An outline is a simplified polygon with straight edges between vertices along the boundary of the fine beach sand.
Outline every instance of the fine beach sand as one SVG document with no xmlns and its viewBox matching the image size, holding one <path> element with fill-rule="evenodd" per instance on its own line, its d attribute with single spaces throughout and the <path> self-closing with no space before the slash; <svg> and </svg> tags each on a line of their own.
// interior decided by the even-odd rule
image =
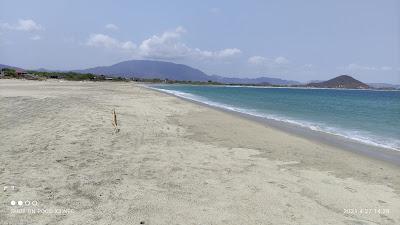
<svg viewBox="0 0 400 225">
<path fill-rule="evenodd" d="M 0 224 L 97 224 L 155 224 L 159 225 L 180 224 L 236 224 L 400 224 L 400 167 L 395 165 L 293 135 L 251 120 L 182 100 L 172 96 L 147 89 L 131 82 L 89 82 L 0 80 L 0 186 L 16 186 L 0 192 Z M 120 132 L 115 135 L 112 123 L 112 109 L 116 110 Z M 13 201 L 37 201 L 37 206 L 13 206 L 9 203 Z"/>
</svg>

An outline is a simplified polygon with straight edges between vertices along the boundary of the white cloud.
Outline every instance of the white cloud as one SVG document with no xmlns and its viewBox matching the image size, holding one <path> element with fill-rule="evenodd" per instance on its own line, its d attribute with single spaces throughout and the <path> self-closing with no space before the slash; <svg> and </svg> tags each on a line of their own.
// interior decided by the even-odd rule
<svg viewBox="0 0 400 225">
<path fill-rule="evenodd" d="M 30 39 L 36 41 L 41 39 L 41 36 L 37 35 L 34 35 L 30 37 Z"/>
<path fill-rule="evenodd" d="M 224 58 L 225 57 L 230 57 L 241 53 L 241 50 L 236 48 L 226 48 L 228 49 L 221 50 L 215 53 L 216 57 Z"/>
<path fill-rule="evenodd" d="M 181 41 L 182 35 L 187 31 L 182 27 L 178 27 L 172 31 L 167 31 L 160 35 L 153 35 L 152 37 L 145 40 L 140 44 L 138 50 L 140 55 L 144 57 L 151 58 L 168 59 L 185 58 L 208 59 L 220 59 L 232 57 L 241 53 L 241 50 L 234 48 L 229 48 L 216 51 L 203 50 L 196 48 L 191 48 Z"/>
<path fill-rule="evenodd" d="M 44 27 L 31 19 L 19 19 L 17 24 L 1 23 L 0 26 L 1 28 L 10 30 L 23 31 L 29 31 L 27 32 L 36 31 L 44 30 Z"/>
<path fill-rule="evenodd" d="M 111 23 L 110 24 L 106 24 L 105 27 L 106 29 L 113 30 L 117 30 L 120 28 L 116 25 Z"/>
<path fill-rule="evenodd" d="M 252 64 L 253 65 L 265 66 L 269 67 L 276 66 L 282 66 L 290 63 L 290 61 L 286 58 L 282 56 L 281 56 L 274 58 L 270 58 L 259 56 L 253 56 L 248 59 L 248 63 Z"/>
<path fill-rule="evenodd" d="M 138 49 L 138 53 L 142 56 L 148 58 L 157 58 L 166 59 L 181 58 L 189 56 L 191 49 L 184 44 L 185 43 L 180 42 L 181 35 L 186 32 L 184 28 L 178 26 L 175 30 L 171 31 L 167 31 L 160 35 L 155 35 L 145 40 L 139 45 Z"/>
<path fill-rule="evenodd" d="M 255 65 L 261 65 L 265 60 L 266 62 L 266 58 L 265 57 L 257 56 L 252 56 L 254 57 L 251 57 L 248 59 L 248 63 Z"/>
<path fill-rule="evenodd" d="M 289 60 L 284 57 L 280 56 L 274 59 L 274 61 L 275 63 L 280 64 L 288 64 L 289 62 Z"/>
<path fill-rule="evenodd" d="M 117 40 L 107 35 L 103 34 L 91 34 L 89 38 L 86 43 L 89 46 L 98 47 L 102 47 L 110 49 L 129 50 L 134 50 L 136 47 L 133 43 L 129 41 L 123 42 Z"/>
<path fill-rule="evenodd" d="M 90 46 L 130 50 L 132 54 L 143 58 L 162 59 L 177 59 L 181 58 L 204 59 L 222 59 L 232 57 L 241 53 L 241 50 L 236 48 L 229 48 L 216 51 L 209 51 L 196 48 L 190 48 L 181 40 L 182 36 L 186 31 L 184 28 L 179 26 L 176 29 L 165 32 L 160 35 L 154 35 L 149 38 L 142 41 L 137 47 L 131 42 L 122 42 L 109 36 L 102 34 L 97 34 L 91 35 L 86 44 Z"/>
</svg>

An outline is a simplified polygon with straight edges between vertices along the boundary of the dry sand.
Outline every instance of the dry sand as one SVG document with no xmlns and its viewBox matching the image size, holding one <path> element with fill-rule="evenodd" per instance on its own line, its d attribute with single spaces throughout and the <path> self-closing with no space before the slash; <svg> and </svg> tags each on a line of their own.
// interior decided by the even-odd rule
<svg viewBox="0 0 400 225">
<path fill-rule="evenodd" d="M 256 122 L 185 101 L 175 97 L 149 90 L 133 83 L 0 80 L 0 186 L 8 186 L 7 190 L 0 190 L 0 224 L 97 224 L 197 224 L 319 224 L 400 224 L 400 167 L 283 132 Z M 117 111 L 120 132 L 115 135 L 112 123 L 112 109 Z M 26 203 L 37 201 L 37 207 Z M 19 200 L 23 201 L 24 206 L 17 206 Z M 14 206 L 9 203 L 13 200 L 18 201 Z"/>
</svg>

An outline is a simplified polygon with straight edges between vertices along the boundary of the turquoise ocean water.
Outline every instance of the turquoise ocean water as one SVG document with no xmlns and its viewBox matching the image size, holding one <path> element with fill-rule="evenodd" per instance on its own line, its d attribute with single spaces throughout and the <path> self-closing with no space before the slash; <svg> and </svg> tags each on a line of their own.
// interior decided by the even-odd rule
<svg viewBox="0 0 400 225">
<path fill-rule="evenodd" d="M 320 131 L 341 136 L 371 145 L 394 149 L 400 151 L 400 91 L 347 90 L 327 89 L 276 88 L 237 87 L 215 86 L 171 85 L 156 85 L 152 87 L 178 96 L 225 109 L 239 112 L 262 118 L 275 120 L 293 124 L 309 129 Z"/>
</svg>

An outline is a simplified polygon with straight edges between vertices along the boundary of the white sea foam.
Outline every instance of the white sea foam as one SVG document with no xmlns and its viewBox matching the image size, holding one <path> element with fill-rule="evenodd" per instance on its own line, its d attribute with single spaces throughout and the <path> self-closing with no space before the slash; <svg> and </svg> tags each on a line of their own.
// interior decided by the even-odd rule
<svg viewBox="0 0 400 225">
<path fill-rule="evenodd" d="M 323 124 L 283 117 L 281 116 L 269 114 L 252 109 L 247 109 L 216 102 L 201 96 L 194 95 L 189 93 L 173 90 L 169 90 L 165 89 L 146 86 L 146 87 L 174 95 L 183 98 L 198 102 L 211 106 L 223 109 L 241 113 L 261 118 L 288 123 L 294 125 L 310 129 L 316 131 L 338 136 L 366 144 L 389 149 L 400 151 L 400 140 L 396 140 L 378 137 L 371 134 L 364 133 L 359 131 L 351 131 L 333 127 L 330 127 Z"/>
</svg>

